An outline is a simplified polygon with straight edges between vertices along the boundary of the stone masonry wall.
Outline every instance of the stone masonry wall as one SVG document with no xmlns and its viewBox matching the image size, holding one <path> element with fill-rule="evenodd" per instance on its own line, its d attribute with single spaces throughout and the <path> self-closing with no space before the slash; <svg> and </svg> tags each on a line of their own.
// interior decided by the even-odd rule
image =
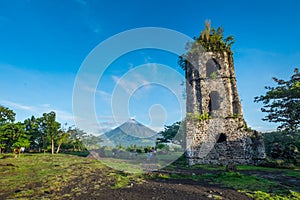
<svg viewBox="0 0 300 200">
<path fill-rule="evenodd" d="M 236 86 L 236 80 L 232 55 L 225 53 L 216 53 L 208 52 L 201 55 L 196 66 L 189 65 L 186 70 L 187 111 L 189 116 L 186 120 L 186 140 L 187 150 L 186 155 L 188 160 L 191 165 L 196 163 L 211 164 L 225 164 L 232 162 L 242 164 L 255 164 L 265 158 L 264 146 L 260 134 L 255 131 L 248 130 L 247 126 L 242 114 L 242 110 Z M 192 116 L 204 115 L 208 113 L 211 119 L 202 120 Z"/>
</svg>

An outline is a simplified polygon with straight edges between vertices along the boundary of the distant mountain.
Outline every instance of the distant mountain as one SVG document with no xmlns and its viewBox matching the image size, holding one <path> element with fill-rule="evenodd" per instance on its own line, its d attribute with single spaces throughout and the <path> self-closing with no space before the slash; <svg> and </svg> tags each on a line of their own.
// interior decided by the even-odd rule
<svg viewBox="0 0 300 200">
<path fill-rule="evenodd" d="M 156 138 L 158 137 L 157 132 L 149 128 L 138 122 L 134 119 L 129 120 L 118 127 L 104 134 L 104 145 L 107 145 L 112 146 L 121 144 L 121 145 L 126 147 L 131 145 L 144 146 L 155 146 Z"/>
</svg>

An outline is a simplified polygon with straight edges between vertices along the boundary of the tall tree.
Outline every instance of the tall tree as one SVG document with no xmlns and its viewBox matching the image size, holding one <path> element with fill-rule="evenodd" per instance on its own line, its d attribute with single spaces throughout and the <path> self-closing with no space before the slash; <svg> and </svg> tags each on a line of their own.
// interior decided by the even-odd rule
<svg viewBox="0 0 300 200">
<path fill-rule="evenodd" d="M 11 131 L 8 128 L 12 126 L 15 119 L 15 113 L 11 110 L 8 108 L 0 105 L 0 153 L 1 153 L 3 149 L 9 147 L 9 144 L 7 143 L 11 142 L 10 138 L 11 134 L 10 135 Z"/>
<path fill-rule="evenodd" d="M 23 123 L 24 123 L 26 133 L 30 138 L 30 142 L 29 148 L 33 150 L 40 150 L 38 149 L 42 148 L 42 141 L 41 132 L 39 130 L 39 126 L 38 121 L 33 115 L 31 118 L 25 119 Z"/>
<path fill-rule="evenodd" d="M 50 141 L 51 145 L 51 153 L 54 154 L 55 146 L 55 142 L 58 136 L 58 134 L 60 127 L 60 123 L 56 121 L 56 116 L 55 112 L 52 111 L 48 113 L 44 113 L 42 117 L 40 119 L 40 128 L 44 134 L 45 134 L 47 139 Z"/>
<path fill-rule="evenodd" d="M 269 87 L 271 86 L 264 87 L 268 90 L 265 95 L 262 95 L 258 97 L 255 97 L 255 102 L 262 102 L 264 105 L 261 111 L 267 113 L 267 116 L 263 120 L 271 122 L 280 123 L 278 127 L 279 130 L 295 131 L 300 128 L 300 77 L 299 70 L 296 68 L 293 75 L 291 76 L 290 80 L 284 81 L 286 80 L 279 79 L 274 77 L 273 79 L 277 85 L 276 87 Z"/>
<path fill-rule="evenodd" d="M 11 123 L 15 121 L 15 116 L 16 114 L 12 111 L 14 110 L 11 110 L 8 108 L 0 105 L 0 125 L 4 124 L 5 123 L 11 122 Z"/>
</svg>

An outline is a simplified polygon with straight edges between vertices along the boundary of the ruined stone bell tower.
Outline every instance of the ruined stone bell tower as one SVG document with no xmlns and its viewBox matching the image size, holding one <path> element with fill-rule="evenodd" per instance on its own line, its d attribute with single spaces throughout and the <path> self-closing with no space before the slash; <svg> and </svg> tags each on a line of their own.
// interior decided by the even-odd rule
<svg viewBox="0 0 300 200">
<path fill-rule="evenodd" d="M 205 51 L 203 49 L 186 58 L 185 62 L 186 78 L 187 111 L 186 124 L 186 143 L 187 147 L 186 156 L 190 165 L 197 163 L 204 164 L 226 164 L 230 163 L 243 164 L 255 164 L 264 159 L 265 155 L 264 147 L 262 138 L 258 132 L 249 129 L 243 117 L 242 109 L 237 90 L 232 53 L 228 51 Z"/>
</svg>

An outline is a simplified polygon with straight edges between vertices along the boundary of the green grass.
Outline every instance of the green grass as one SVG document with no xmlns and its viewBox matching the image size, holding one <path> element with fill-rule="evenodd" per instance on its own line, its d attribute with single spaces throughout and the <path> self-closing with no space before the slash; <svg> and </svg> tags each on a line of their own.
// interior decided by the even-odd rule
<svg viewBox="0 0 300 200">
<path fill-rule="evenodd" d="M 284 197 L 283 195 L 271 194 L 261 191 L 256 191 L 254 192 L 246 192 L 247 196 L 248 196 L 257 200 L 289 200 L 293 199 L 295 200 L 300 199 L 300 193 L 295 192 L 293 191 L 289 191 L 289 194 L 286 194 Z"/>
<path fill-rule="evenodd" d="M 283 169 L 276 168 L 266 167 L 259 166 L 247 165 L 240 165 L 236 167 L 238 168 L 237 169 L 242 171 L 247 170 L 263 171 L 272 172 L 278 171 L 282 171 Z"/>
<path fill-rule="evenodd" d="M 101 158 L 101 160 L 100 161 L 106 165 L 117 170 L 122 171 L 133 173 L 137 173 L 138 174 L 143 173 L 143 169 L 142 168 L 141 163 L 137 162 L 135 162 L 135 160 L 122 159 L 106 158 Z"/>
<path fill-rule="evenodd" d="M 148 178 L 173 179 L 190 179 L 196 181 L 206 181 L 210 183 L 232 188 L 244 192 L 249 196 L 256 199 L 299 199 L 300 193 L 292 191 L 288 188 L 277 183 L 263 178 L 231 172 L 216 172 L 216 170 L 224 170 L 225 166 L 201 165 L 187 166 L 184 159 L 180 158 L 174 163 L 166 168 L 171 169 L 181 168 L 188 169 L 203 169 L 209 171 L 205 174 L 199 175 L 186 175 L 174 173 L 166 174 L 153 173 L 152 175 L 142 175 L 141 166 L 137 164 L 133 159 L 131 164 L 128 160 L 116 159 L 108 159 L 104 162 L 71 155 L 61 154 L 54 155 L 46 154 L 24 154 L 17 158 L 12 154 L 0 154 L 0 198 L 9 199 L 21 198 L 22 199 L 40 199 L 46 195 L 50 199 L 58 197 L 54 196 L 66 187 L 72 188 L 69 193 L 63 193 L 64 197 L 69 199 L 77 195 L 93 190 L 97 191 L 101 188 L 105 187 L 110 188 L 119 188 L 130 187 L 132 183 L 141 183 Z M 264 171 L 275 173 L 279 172 L 291 177 L 300 178 L 300 170 L 277 169 L 264 167 L 250 166 L 237 166 L 241 173 L 246 170 Z M 123 170 L 136 171 L 135 174 L 118 171 L 108 167 L 104 163 L 118 167 Z"/>
<path fill-rule="evenodd" d="M 0 160 L 0 197 L 13 199 L 14 198 L 30 199 L 33 198 L 38 199 L 46 195 L 52 198 L 56 198 L 54 193 L 57 193 L 67 186 L 73 188 L 69 195 L 76 195 L 87 192 L 86 185 L 96 190 L 102 187 L 109 187 L 114 188 L 127 187 L 128 184 L 132 182 L 139 183 L 143 181 L 136 175 L 126 174 L 108 167 L 99 161 L 76 156 L 63 154 L 52 155 L 48 154 L 24 154 L 15 159 L 13 154 L 2 154 Z M 99 177 L 95 180 L 95 174 Z M 90 184 L 92 179 L 94 183 Z"/>
<path fill-rule="evenodd" d="M 246 190 L 253 191 L 258 190 L 268 192 L 272 190 L 277 187 L 277 183 L 265 179 L 254 176 L 252 176 L 241 174 L 237 172 L 221 172 L 223 173 L 211 174 L 207 175 L 204 177 L 215 183 L 217 183 L 223 185 L 221 186 L 231 187 L 237 190 Z"/>
<path fill-rule="evenodd" d="M 229 187 L 241 192 L 245 193 L 249 196 L 255 199 L 281 199 L 285 200 L 290 199 L 300 199 L 300 193 L 298 192 L 292 191 L 287 187 L 282 186 L 275 182 L 262 178 L 254 176 L 246 175 L 236 172 L 221 172 L 217 173 L 211 173 L 200 175 L 193 175 L 171 174 L 153 174 L 150 178 L 171 179 L 190 179 L 196 181 L 200 181 L 200 180 L 209 182 L 211 184 L 215 184 L 219 185 L 223 187 Z M 211 168 L 211 166 L 207 166 L 207 168 Z"/>
<path fill-rule="evenodd" d="M 298 170 L 296 170 L 292 171 L 290 170 L 286 172 L 286 175 L 289 176 L 293 177 L 300 178 L 300 171 Z"/>
</svg>

